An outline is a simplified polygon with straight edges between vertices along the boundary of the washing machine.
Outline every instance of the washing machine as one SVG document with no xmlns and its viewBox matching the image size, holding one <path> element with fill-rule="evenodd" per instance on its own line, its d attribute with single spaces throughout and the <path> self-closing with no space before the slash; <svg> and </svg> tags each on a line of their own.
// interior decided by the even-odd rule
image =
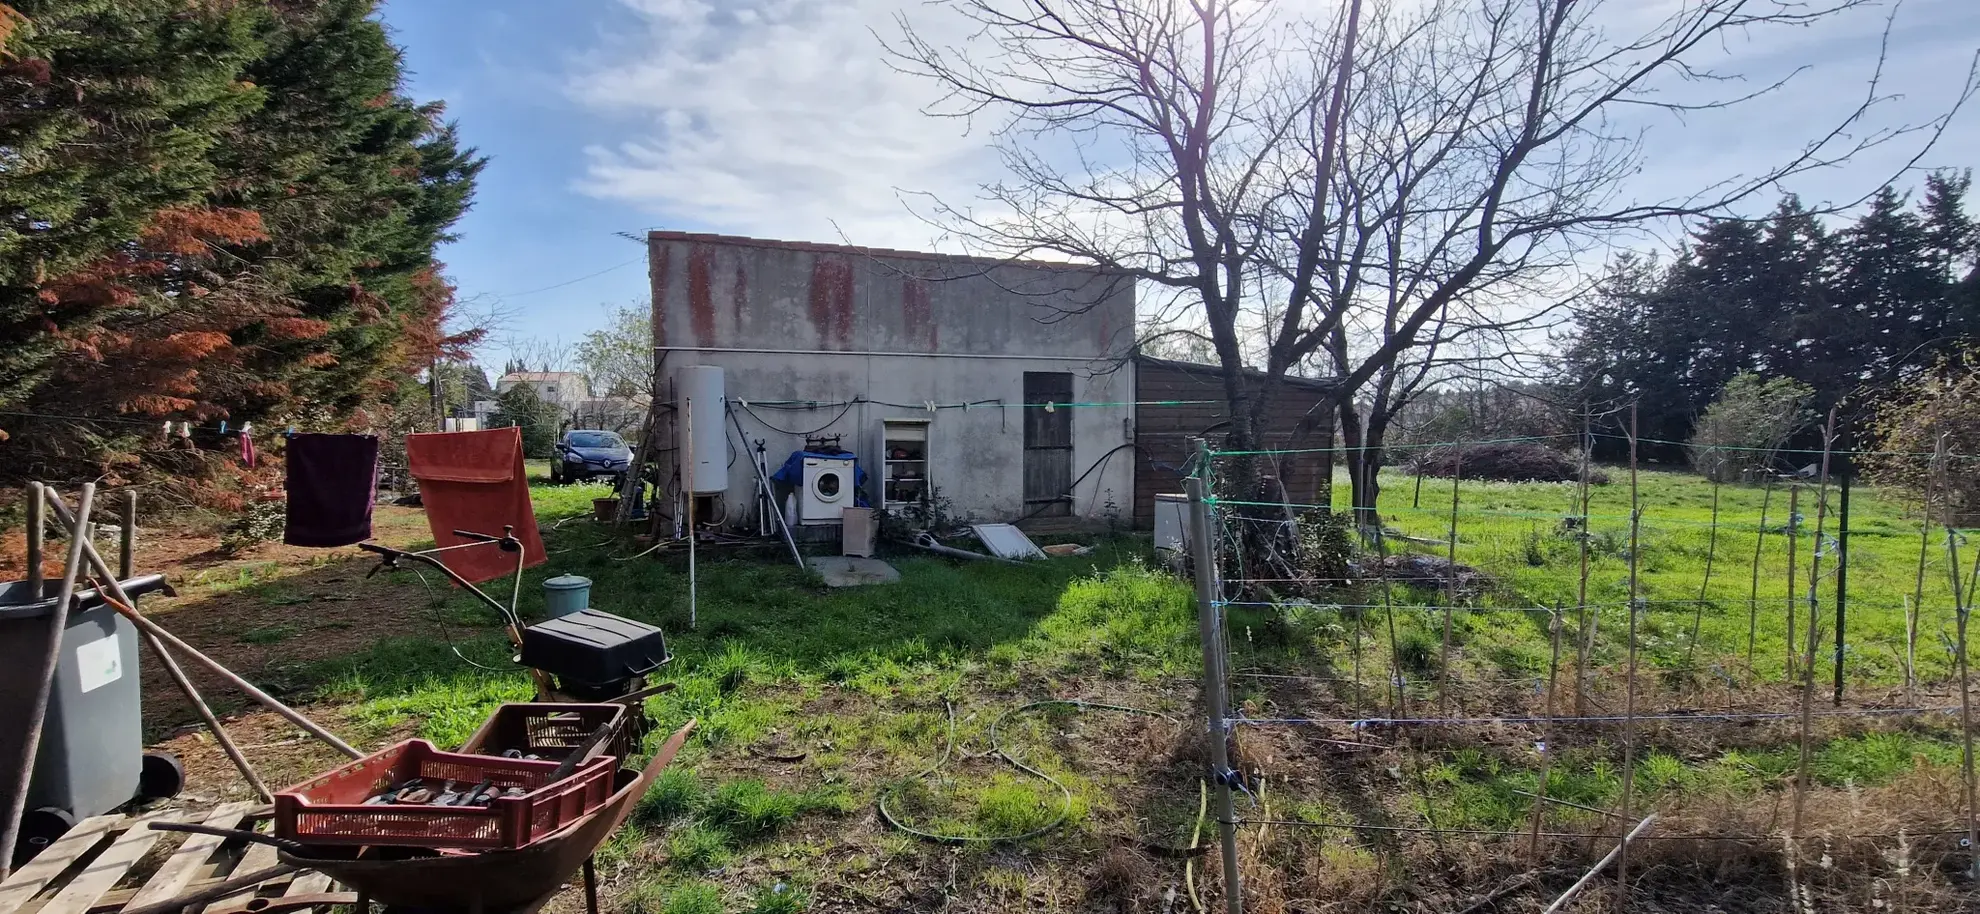
<svg viewBox="0 0 1980 914">
<path fill-rule="evenodd" d="M 799 503 L 799 523 L 806 525 L 837 524 L 842 523 L 842 509 L 856 505 L 856 490 L 857 460 L 853 457 L 827 457 L 805 456 L 803 462 Z"/>
</svg>

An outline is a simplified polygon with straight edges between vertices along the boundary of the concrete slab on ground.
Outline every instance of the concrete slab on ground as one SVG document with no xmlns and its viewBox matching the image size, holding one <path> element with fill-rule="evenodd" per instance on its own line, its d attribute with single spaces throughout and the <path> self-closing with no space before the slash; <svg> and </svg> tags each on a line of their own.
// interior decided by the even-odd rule
<svg viewBox="0 0 1980 914">
<path fill-rule="evenodd" d="M 835 588 L 895 583 L 901 578 L 899 572 L 886 562 L 870 558 L 843 556 L 819 556 L 806 559 L 807 566 L 820 575 L 827 586 Z"/>
</svg>

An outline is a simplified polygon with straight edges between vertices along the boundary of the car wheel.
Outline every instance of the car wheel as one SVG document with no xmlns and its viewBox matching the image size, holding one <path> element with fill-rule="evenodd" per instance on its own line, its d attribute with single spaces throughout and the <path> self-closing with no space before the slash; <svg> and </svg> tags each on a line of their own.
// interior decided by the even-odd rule
<svg viewBox="0 0 1980 914">
<path fill-rule="evenodd" d="M 561 461 L 553 461 L 550 468 L 549 475 L 551 484 L 562 484 Z"/>
</svg>

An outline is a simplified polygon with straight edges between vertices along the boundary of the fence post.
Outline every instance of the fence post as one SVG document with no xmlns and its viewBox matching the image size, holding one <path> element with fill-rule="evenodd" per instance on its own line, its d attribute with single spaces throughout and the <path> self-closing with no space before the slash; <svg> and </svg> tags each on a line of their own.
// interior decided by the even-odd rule
<svg viewBox="0 0 1980 914">
<path fill-rule="evenodd" d="M 1242 885 L 1238 867 L 1235 819 L 1231 791 L 1233 774 L 1229 765 L 1227 745 L 1229 725 L 1221 628 L 1221 609 L 1218 603 L 1218 575 L 1208 506 L 1205 500 L 1204 480 L 1200 476 L 1184 479 L 1190 507 L 1191 544 L 1205 676 L 1204 698 L 1208 717 L 1210 776 L 1217 786 L 1217 810 L 1221 837 L 1227 914 L 1242 914 Z"/>
<path fill-rule="evenodd" d="M 1833 689 L 1833 704 L 1841 707 L 1844 698 L 1848 575 L 1848 555 L 1850 512 L 1850 499 L 1853 467 L 1850 455 L 1846 452 L 1841 457 L 1840 500 L 1838 520 L 1837 571 L 1835 608 L 1836 618 Z"/>
</svg>

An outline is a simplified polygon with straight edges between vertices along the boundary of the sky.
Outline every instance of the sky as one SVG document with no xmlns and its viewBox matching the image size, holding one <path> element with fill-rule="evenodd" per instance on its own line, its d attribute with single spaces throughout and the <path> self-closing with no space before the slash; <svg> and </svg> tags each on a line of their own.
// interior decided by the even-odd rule
<svg viewBox="0 0 1980 914">
<path fill-rule="evenodd" d="M 604 324 L 610 309 L 647 296 L 643 233 L 654 228 L 914 249 L 954 250 L 956 243 L 920 217 L 930 197 L 964 201 L 999 172 L 983 125 L 925 115 L 934 87 L 889 67 L 880 43 L 899 34 L 895 15 L 929 16 L 921 0 L 387 0 L 382 16 L 407 57 L 409 93 L 421 100 L 444 100 L 465 141 L 490 158 L 472 209 L 455 228 L 460 237 L 440 252 L 469 312 L 500 312 L 505 320 L 480 357 L 498 368 L 514 340 L 573 342 Z M 1826 123 L 1861 100 L 1890 7 L 1885 4 L 1815 28 L 1719 49 L 1757 85 L 1805 65 L 1785 90 L 1732 112 L 1644 120 L 1646 165 L 1625 191 L 1644 200 L 1667 197 L 1793 154 L 1814 124 Z M 1909 0 L 1896 10 L 1883 77 L 1880 125 L 1927 119 L 1949 106 L 1980 41 L 1980 4 L 1969 0 Z M 1813 201 L 1855 200 L 1898 172 L 1907 156 L 1893 149 L 1799 179 L 1787 188 Z M 1980 103 L 1964 109 L 1919 168 L 1980 165 Z M 950 23 L 920 17 L 937 40 L 963 38 Z M 1633 13 L 1676 0 L 1622 0 Z"/>
</svg>

